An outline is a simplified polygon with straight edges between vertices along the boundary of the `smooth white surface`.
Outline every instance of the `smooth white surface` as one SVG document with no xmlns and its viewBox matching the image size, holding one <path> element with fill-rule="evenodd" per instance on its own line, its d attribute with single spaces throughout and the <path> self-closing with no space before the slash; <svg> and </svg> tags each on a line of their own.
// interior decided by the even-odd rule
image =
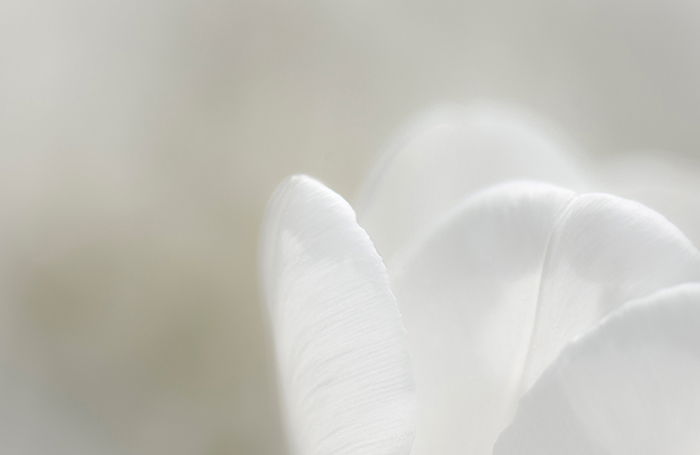
<svg viewBox="0 0 700 455">
<path fill-rule="evenodd" d="M 414 454 L 490 454 L 493 443 L 514 412 L 517 400 L 566 343 L 582 333 L 623 302 L 687 280 L 700 278 L 700 259 L 696 250 L 673 225 L 657 214 L 636 203 L 604 194 L 578 194 L 544 184 L 522 182 L 495 187 L 469 198 L 403 256 L 398 257 L 389 272 L 406 325 L 415 368 L 419 407 L 419 426 Z"/>
<path fill-rule="evenodd" d="M 292 453 L 300 455 L 408 455 L 413 437 L 415 409 L 413 381 L 406 348 L 404 331 L 396 303 L 390 290 L 385 268 L 366 233 L 356 224 L 353 210 L 341 197 L 313 179 L 303 176 L 293 176 L 280 185 L 269 205 L 262 241 L 262 273 L 275 341 L 288 434 Z"/>
<path fill-rule="evenodd" d="M 570 345 L 524 398 L 513 423 L 502 435 L 494 451 L 494 455 L 607 455 L 676 455 L 698 453 L 700 447 L 700 352 L 700 284 L 692 284 L 669 289 L 626 306 L 580 340 Z"/>
</svg>

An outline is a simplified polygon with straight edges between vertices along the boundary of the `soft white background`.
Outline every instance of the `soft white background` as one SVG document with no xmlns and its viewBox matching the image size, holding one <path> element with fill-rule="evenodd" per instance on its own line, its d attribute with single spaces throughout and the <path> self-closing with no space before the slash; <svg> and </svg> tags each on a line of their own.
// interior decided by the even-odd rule
<svg viewBox="0 0 700 455">
<path fill-rule="evenodd" d="M 350 198 L 391 134 L 414 115 L 443 102 L 495 101 L 536 113 L 581 152 L 601 161 L 640 151 L 659 154 L 695 177 L 691 165 L 700 158 L 697 120 L 700 116 L 700 4 L 695 1 L 604 0 L 386 1 L 2 0 L 0 4 L 0 307 L 1 402 L 0 425 L 48 436 L 43 449 L 38 441 L 21 453 L 48 453 L 53 441 L 109 452 L 141 454 L 275 454 L 281 450 L 271 365 L 256 281 L 256 236 L 265 201 L 277 182 L 292 172 L 313 174 Z M 19 447 L 30 437 L 9 429 Z"/>
</svg>

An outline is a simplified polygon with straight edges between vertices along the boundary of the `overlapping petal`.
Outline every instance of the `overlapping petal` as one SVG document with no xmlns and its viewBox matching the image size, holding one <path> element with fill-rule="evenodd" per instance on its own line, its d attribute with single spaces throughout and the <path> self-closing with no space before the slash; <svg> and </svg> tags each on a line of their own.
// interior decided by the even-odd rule
<svg viewBox="0 0 700 455">
<path fill-rule="evenodd" d="M 570 339 L 580 335 L 624 302 L 688 280 L 700 278 L 700 258 L 696 249 L 675 227 L 658 214 L 637 203 L 603 194 L 582 194 L 538 183 L 515 183 L 491 189 L 471 197 L 405 254 L 396 258 L 391 277 L 409 334 L 409 344 L 414 362 L 419 403 L 419 427 L 414 454 L 489 453 L 495 439 L 512 414 L 517 400 Z"/>
<path fill-rule="evenodd" d="M 408 244 L 467 195 L 491 185 L 515 179 L 541 180 L 575 189 L 583 189 L 584 182 L 577 160 L 530 118 L 511 109 L 492 106 L 475 106 L 471 108 L 446 107 L 427 114 L 408 128 L 387 152 L 363 187 L 357 206 L 360 222 L 369 232 L 388 265 L 394 254 Z"/>
<path fill-rule="evenodd" d="M 579 165 L 540 132 L 504 110 L 445 110 L 427 117 L 390 151 L 368 182 L 359 203 L 361 220 L 389 266 L 389 276 L 407 327 L 407 343 L 382 261 L 366 233 L 356 222 L 354 212 L 342 198 L 312 179 L 296 176 L 282 185 L 271 203 L 263 239 L 263 270 L 279 361 L 287 421 L 294 453 L 309 454 L 491 454 L 497 437 L 512 418 L 519 401 L 566 346 L 629 301 L 636 302 L 660 290 L 689 281 L 700 281 L 700 253 L 670 221 L 639 203 L 605 194 L 579 193 L 544 183 L 512 180 L 522 178 L 562 183 L 575 189 L 589 189 Z M 550 452 L 538 452 L 546 434 L 527 441 L 534 452 L 516 449 L 530 429 L 520 421 L 540 408 L 527 405 L 498 447 L 503 453 L 579 453 L 569 449 L 581 432 L 556 436 Z M 588 425 L 590 439 L 581 443 L 585 453 L 609 453 L 599 447 L 626 450 L 620 444 L 598 446 L 593 426 Z M 474 193 L 478 189 L 500 181 L 511 182 Z M 559 407 L 542 418 L 555 420 Z M 419 429 L 412 449 L 414 418 Z M 414 403 L 413 372 L 416 380 L 417 410 Z M 411 353 L 414 370 L 408 368 L 407 351 Z"/>
<path fill-rule="evenodd" d="M 262 239 L 262 276 L 276 346 L 282 397 L 292 453 L 300 455 L 408 455 L 413 436 L 415 411 L 413 379 L 409 366 L 404 331 L 383 263 L 366 233 L 357 225 L 352 208 L 339 196 L 315 180 L 295 175 L 280 185 L 269 206 Z"/>
<path fill-rule="evenodd" d="M 584 337 L 569 346 L 523 399 L 513 423 L 500 437 L 494 455 L 601 455 L 608 454 L 631 455 L 675 455 L 699 453 L 700 446 L 700 357 L 700 284 L 689 284 L 666 290 L 626 306 Z"/>
</svg>

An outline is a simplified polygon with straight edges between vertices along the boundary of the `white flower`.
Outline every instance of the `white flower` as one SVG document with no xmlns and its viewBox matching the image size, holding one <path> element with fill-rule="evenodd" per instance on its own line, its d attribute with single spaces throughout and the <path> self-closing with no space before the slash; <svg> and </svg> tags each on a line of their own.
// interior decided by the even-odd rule
<svg viewBox="0 0 700 455">
<path fill-rule="evenodd" d="M 700 284 L 685 284 L 700 280 L 700 253 L 669 220 L 638 203 L 607 194 L 580 192 L 594 185 L 584 168 L 537 132 L 499 111 L 446 111 L 418 123 L 419 134 L 398 142 L 368 181 L 355 212 L 344 199 L 311 177 L 293 176 L 280 185 L 270 204 L 262 238 L 261 270 L 276 348 L 282 397 L 291 453 L 303 455 L 350 454 L 688 454 L 700 449 Z M 535 179 L 573 187 L 579 192 L 524 179 Z"/>
</svg>

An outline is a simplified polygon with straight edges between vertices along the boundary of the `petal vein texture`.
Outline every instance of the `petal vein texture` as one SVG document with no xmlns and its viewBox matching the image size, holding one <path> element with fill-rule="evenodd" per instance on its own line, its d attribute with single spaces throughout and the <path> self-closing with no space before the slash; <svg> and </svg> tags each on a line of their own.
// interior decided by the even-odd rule
<svg viewBox="0 0 700 455">
<path fill-rule="evenodd" d="M 263 232 L 261 258 L 263 283 L 277 354 L 281 390 L 291 451 L 296 455 L 353 455 L 357 454 L 408 455 L 413 437 L 415 414 L 415 395 L 405 339 L 405 332 L 383 263 L 366 233 L 357 225 L 353 210 L 342 198 L 315 180 L 304 176 L 294 176 L 281 184 L 270 202 Z"/>
</svg>

